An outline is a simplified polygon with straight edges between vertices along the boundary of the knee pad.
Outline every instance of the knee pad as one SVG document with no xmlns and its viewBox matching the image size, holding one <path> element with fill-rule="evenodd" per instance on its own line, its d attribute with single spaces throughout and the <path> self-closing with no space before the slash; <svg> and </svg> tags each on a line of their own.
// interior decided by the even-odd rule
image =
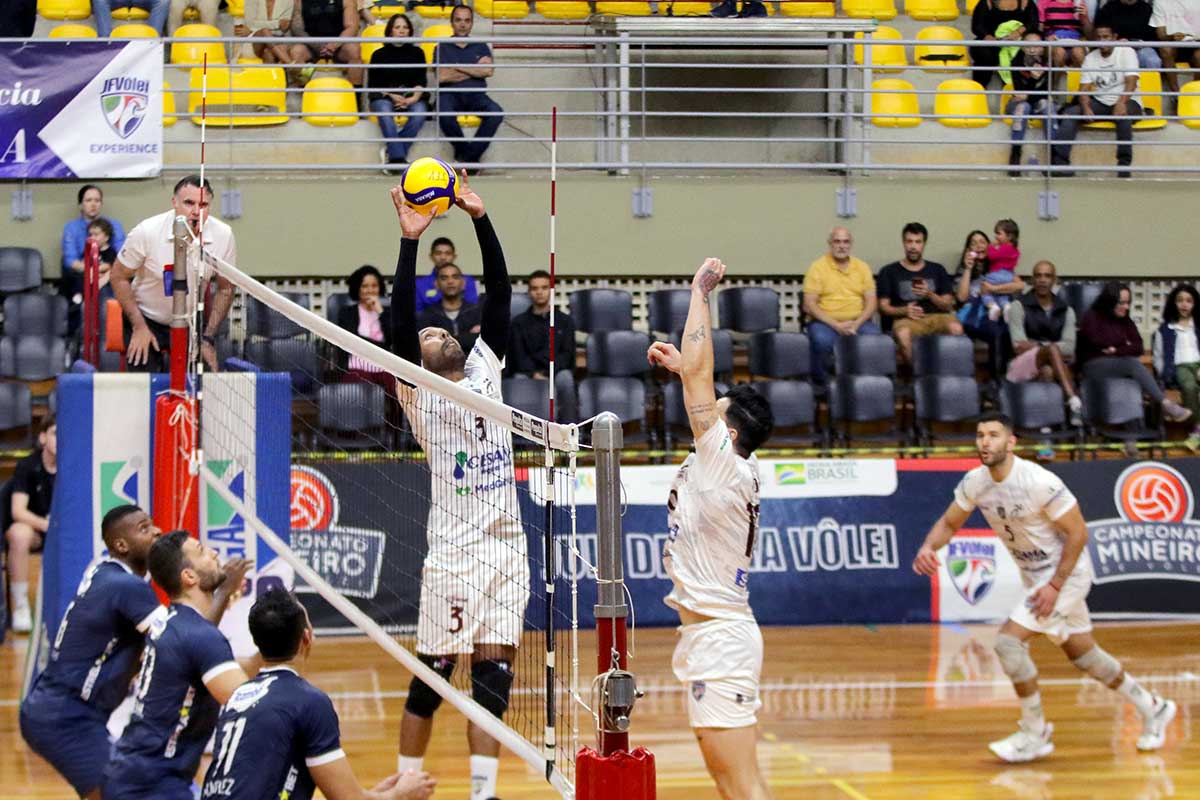
<svg viewBox="0 0 1200 800">
<path fill-rule="evenodd" d="M 1014 683 L 1021 683 L 1037 678 L 1037 669 L 1029 654 L 1028 645 L 1023 643 L 1017 638 L 1007 634 L 999 634 L 994 648 L 1004 672 Z"/>
<path fill-rule="evenodd" d="M 414 677 L 411 682 L 405 705 L 405 710 L 413 715 L 426 719 L 431 718 L 441 704 L 443 697 L 418 678 Z M 445 679 L 449 680 L 454 670 L 456 663 L 454 659 L 449 658 L 420 655 L 419 659 Z"/>
<path fill-rule="evenodd" d="M 1122 668 L 1119 662 L 1099 646 L 1095 647 L 1072 662 L 1078 669 L 1088 674 L 1106 686 L 1111 684 L 1122 674 Z"/>
<path fill-rule="evenodd" d="M 511 662 L 506 660 L 485 660 L 472 665 L 472 695 L 477 702 L 496 717 L 501 719 L 509 704 L 509 696 L 514 677 Z"/>
</svg>

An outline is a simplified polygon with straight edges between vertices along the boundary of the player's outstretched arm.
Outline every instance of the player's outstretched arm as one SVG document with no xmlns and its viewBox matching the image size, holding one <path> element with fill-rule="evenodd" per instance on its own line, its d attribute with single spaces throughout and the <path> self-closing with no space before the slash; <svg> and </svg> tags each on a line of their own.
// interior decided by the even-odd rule
<svg viewBox="0 0 1200 800">
<path fill-rule="evenodd" d="M 952 501 L 946 511 L 931 528 L 913 562 L 913 571 L 928 576 L 935 574 L 940 564 L 936 551 L 948 544 L 955 534 L 966 522 L 970 515 L 970 511 L 964 511 L 957 501 Z"/>
<path fill-rule="evenodd" d="M 348 760 L 343 757 L 331 762 L 308 768 L 314 782 L 328 800 L 425 800 L 432 796 L 436 782 L 428 773 L 416 772 L 392 775 L 370 790 L 364 790 L 359 783 Z"/>
<path fill-rule="evenodd" d="M 470 188 L 466 170 L 461 173 L 461 190 L 455 204 L 472 218 L 481 252 L 483 271 L 483 281 L 486 292 L 482 306 L 480 336 L 498 358 L 504 359 L 509 338 L 512 288 L 507 270 L 505 257 L 497 235 L 486 212 L 482 199 Z"/>
<path fill-rule="evenodd" d="M 405 203 L 401 188 L 397 186 L 391 189 L 391 196 L 398 215 L 402 236 L 395 275 L 392 287 L 392 305 L 390 317 L 392 324 L 392 348 L 397 355 L 419 366 L 421 362 L 420 349 L 416 319 L 416 263 L 419 239 L 433 219 L 433 215 L 423 215 Z"/>
<path fill-rule="evenodd" d="M 207 617 L 212 624 L 219 624 L 230 602 L 241 594 L 245 581 L 246 576 L 254 565 L 253 561 L 238 557 L 234 557 L 228 560 L 222 568 L 225 578 L 213 593 Z"/>
<path fill-rule="evenodd" d="M 711 319 L 709 296 L 719 283 L 725 272 L 725 266 L 718 258 L 707 258 L 695 274 L 692 283 L 690 304 L 681 342 L 680 369 L 685 403 L 693 436 L 697 439 L 717 423 L 718 417 L 713 379 L 714 359 L 710 329 Z"/>
</svg>

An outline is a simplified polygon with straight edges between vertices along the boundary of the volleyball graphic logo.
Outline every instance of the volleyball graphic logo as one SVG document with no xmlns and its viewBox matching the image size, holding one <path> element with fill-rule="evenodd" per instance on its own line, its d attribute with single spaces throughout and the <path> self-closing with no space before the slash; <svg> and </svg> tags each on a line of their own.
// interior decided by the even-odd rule
<svg viewBox="0 0 1200 800">
<path fill-rule="evenodd" d="M 1127 520 L 1137 522 L 1178 523 L 1191 518 L 1193 510 L 1193 496 L 1189 483 L 1176 469 L 1158 462 L 1132 465 L 1121 473 L 1115 484 L 1114 501 L 1119 513 Z"/>
<path fill-rule="evenodd" d="M 418 159 L 407 167 L 401 177 L 400 185 L 406 203 L 421 213 L 439 215 L 444 214 L 454 203 L 458 195 L 458 180 L 452 167 L 440 159 L 428 157 Z"/>
<path fill-rule="evenodd" d="M 293 530 L 326 530 L 337 518 L 338 514 L 336 493 L 333 486 L 325 476 L 316 470 L 301 466 L 293 466 L 291 471 L 290 512 L 290 525 Z"/>
</svg>

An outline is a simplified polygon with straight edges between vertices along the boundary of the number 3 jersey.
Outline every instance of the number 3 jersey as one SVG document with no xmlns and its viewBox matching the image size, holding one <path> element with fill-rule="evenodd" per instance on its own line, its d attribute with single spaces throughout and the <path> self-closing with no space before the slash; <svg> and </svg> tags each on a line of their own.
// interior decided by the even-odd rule
<svg viewBox="0 0 1200 800">
<path fill-rule="evenodd" d="M 978 507 L 990 526 L 1007 548 L 1021 571 L 1024 584 L 1030 586 L 1048 581 L 1061 560 L 1065 540 L 1054 523 L 1078 504 L 1077 500 L 1059 476 L 1034 463 L 1014 456 L 1012 469 L 1003 481 L 996 482 L 987 467 L 982 465 L 967 472 L 955 489 L 955 501 L 962 510 L 969 512 Z M 1089 554 L 1085 547 L 1072 572 L 1072 577 L 1092 578 L 1092 566 Z"/>
<path fill-rule="evenodd" d="M 683 463 L 673 482 L 668 501 L 669 540 L 664 553 L 664 565 L 675 586 L 665 600 L 668 606 L 720 619 L 755 620 L 749 603 L 748 580 L 759 514 L 759 477 L 756 457 L 745 459 L 736 453 L 729 430 L 722 419 L 696 440 L 694 452 Z"/>
<path fill-rule="evenodd" d="M 292 800 L 310 800 L 316 786 L 308 769 L 346 758 L 340 744 L 339 720 L 330 698 L 286 666 L 262 669 L 258 675 L 238 688 L 222 709 L 218 722 L 212 762 L 203 781 L 202 795 L 203 800 L 260 800 L 283 797 Z"/>
<path fill-rule="evenodd" d="M 487 537 L 524 540 L 514 475 L 512 433 L 439 394 L 399 384 L 399 397 L 415 438 L 426 455 L 431 475 L 431 503 L 427 526 L 429 542 L 428 563 L 449 569 L 461 566 L 464 550 L 486 542 Z M 457 385 L 493 400 L 501 401 L 501 374 L 503 365 L 482 337 L 477 339 L 465 363 L 466 377 Z"/>
</svg>

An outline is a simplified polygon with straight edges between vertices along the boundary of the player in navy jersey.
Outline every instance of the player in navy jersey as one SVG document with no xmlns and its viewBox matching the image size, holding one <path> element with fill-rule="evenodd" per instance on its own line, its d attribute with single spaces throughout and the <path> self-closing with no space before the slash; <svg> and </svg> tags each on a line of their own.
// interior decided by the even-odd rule
<svg viewBox="0 0 1200 800">
<path fill-rule="evenodd" d="M 312 646 L 313 634 L 305 609 L 289 591 L 277 590 L 259 596 L 249 614 L 248 626 L 265 664 L 256 677 L 238 687 L 224 706 L 218 720 L 212 761 L 202 785 L 203 800 L 256 800 L 285 797 L 289 800 L 310 800 L 318 787 L 328 800 L 424 800 L 432 795 L 435 781 L 426 773 L 394 774 L 369 791 L 362 790 L 340 744 L 339 720 L 330 698 L 300 676 Z"/>
<path fill-rule="evenodd" d="M 135 703 L 132 719 L 114 747 L 110 763 L 105 770 L 101 796 L 107 800 L 151 798 L 158 800 L 193 800 L 192 782 L 206 743 L 214 729 L 219 708 L 247 678 L 247 672 L 256 672 L 260 660 L 257 654 L 241 663 L 234 659 L 229 642 L 215 624 L 231 591 L 239 587 L 250 564 L 242 561 L 222 572 L 215 552 L 181 530 L 161 535 L 149 549 L 148 568 L 155 582 L 167 593 L 171 601 L 163 617 L 151 620 L 141 670 L 135 682 Z"/>
<path fill-rule="evenodd" d="M 105 722 L 126 695 L 144 645 L 144 635 L 153 621 L 167 614 L 145 578 L 149 550 L 160 532 L 146 513 L 134 505 L 122 505 L 107 512 L 100 527 L 109 555 L 89 566 L 58 628 L 46 669 L 39 675 L 20 708 L 20 731 L 28 744 L 63 776 L 81 797 L 98 799 L 101 780 L 111 747 Z"/>
</svg>

